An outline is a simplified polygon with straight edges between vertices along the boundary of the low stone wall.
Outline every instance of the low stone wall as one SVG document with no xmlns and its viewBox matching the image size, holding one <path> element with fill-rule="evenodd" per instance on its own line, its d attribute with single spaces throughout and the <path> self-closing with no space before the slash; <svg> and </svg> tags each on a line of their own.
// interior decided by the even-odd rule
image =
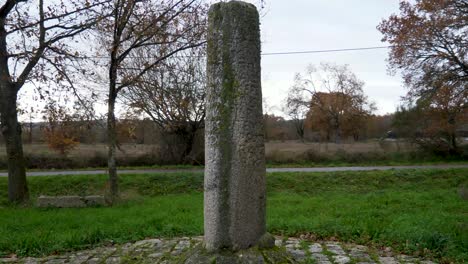
<svg viewBox="0 0 468 264">
<path fill-rule="evenodd" d="M 36 207 L 49 208 L 47 207 L 62 208 L 79 208 L 95 206 L 103 206 L 107 205 L 104 196 L 95 195 L 89 196 L 45 196 L 41 195 L 37 200 Z"/>
</svg>

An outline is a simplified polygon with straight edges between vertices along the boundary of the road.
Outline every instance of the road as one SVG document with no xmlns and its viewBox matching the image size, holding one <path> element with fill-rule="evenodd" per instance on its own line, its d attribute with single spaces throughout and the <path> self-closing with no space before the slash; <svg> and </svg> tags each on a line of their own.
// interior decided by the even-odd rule
<svg viewBox="0 0 468 264">
<path fill-rule="evenodd" d="M 413 169 L 445 169 L 464 168 L 468 168 L 468 164 L 459 164 L 455 165 L 422 165 L 400 166 L 369 166 L 347 167 L 325 167 L 303 168 L 268 168 L 266 169 L 268 173 L 281 172 L 326 172 L 349 171 L 357 171 L 390 170 Z M 27 173 L 27 176 L 51 176 L 74 175 L 92 175 L 107 174 L 106 170 L 66 170 L 62 171 L 52 170 L 50 171 L 32 171 Z M 195 172 L 203 172 L 202 169 L 138 169 L 134 170 L 118 170 L 119 174 L 143 174 L 166 173 Z M 0 177 L 7 177 L 7 172 L 0 172 Z"/>
</svg>

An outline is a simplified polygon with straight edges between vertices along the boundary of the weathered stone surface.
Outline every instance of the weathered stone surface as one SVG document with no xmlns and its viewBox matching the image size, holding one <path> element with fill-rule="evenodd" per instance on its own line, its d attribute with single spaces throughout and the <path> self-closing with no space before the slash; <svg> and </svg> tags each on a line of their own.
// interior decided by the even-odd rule
<svg viewBox="0 0 468 264">
<path fill-rule="evenodd" d="M 24 264 L 36 264 L 40 263 L 39 259 L 33 258 L 27 258 L 25 259 L 24 260 Z M 0 258 L 0 263 L 2 263 L 1 259 Z M 69 262 L 72 263 L 73 263 L 73 261 Z"/>
<path fill-rule="evenodd" d="M 373 263 L 373 262 L 369 254 L 367 253 L 368 249 L 367 247 L 358 245 L 358 246 L 351 247 L 349 254 L 349 255 L 353 260 L 358 261 L 364 263 Z"/>
<path fill-rule="evenodd" d="M 94 257 L 90 259 L 85 263 L 90 264 L 100 264 L 102 261 L 100 258 Z"/>
<path fill-rule="evenodd" d="M 189 248 L 191 244 L 189 240 L 181 240 L 176 245 L 171 253 L 173 255 L 179 255 L 185 250 Z"/>
<path fill-rule="evenodd" d="M 343 255 L 337 255 L 332 257 L 335 263 L 340 264 L 346 264 L 351 262 L 351 261 L 350 257 Z"/>
<path fill-rule="evenodd" d="M 399 262 L 393 257 L 379 257 L 379 260 L 381 264 L 399 264 Z"/>
<path fill-rule="evenodd" d="M 105 263 L 108 264 L 118 264 L 122 262 L 120 257 L 110 257 L 106 259 Z"/>
<path fill-rule="evenodd" d="M 294 259 L 295 260 L 300 262 L 305 260 L 306 258 L 306 254 L 304 250 L 296 249 L 290 251 L 289 252 L 292 256 Z"/>
<path fill-rule="evenodd" d="M 283 245 L 283 241 L 280 239 L 276 239 L 275 242 L 275 246 L 280 247 Z"/>
<path fill-rule="evenodd" d="M 288 239 L 282 246 L 269 249 L 252 248 L 235 252 L 229 251 L 219 251 L 211 254 L 202 246 L 201 237 L 193 238 L 159 239 L 149 239 L 132 243 L 103 247 L 41 258 L 19 258 L 13 255 L 9 258 L 0 258 L 0 263 L 28 264 L 47 263 L 97 264 L 110 263 L 157 263 L 162 264 L 183 263 L 206 264 L 221 263 L 250 263 L 254 264 L 261 263 L 311 263 L 322 264 L 341 263 L 374 264 L 373 259 L 359 260 L 353 257 L 353 251 L 359 251 L 359 254 L 369 256 L 370 252 L 378 252 L 379 263 L 411 263 L 432 264 L 436 262 L 399 254 L 395 257 L 386 257 L 385 254 L 393 254 L 393 251 L 381 251 L 371 250 L 366 247 L 348 244 L 344 246 L 340 243 L 334 242 L 311 242 L 306 240 Z M 343 255 L 337 255 L 314 252 L 330 243 L 351 250 Z M 283 241 L 278 236 L 276 240 Z"/>
<path fill-rule="evenodd" d="M 104 206 L 106 205 L 106 201 L 104 197 L 105 196 L 97 195 L 93 195 L 89 196 L 85 196 L 84 199 L 87 206 Z"/>
<path fill-rule="evenodd" d="M 319 253 L 313 253 L 312 255 L 312 259 L 315 260 L 316 263 L 323 264 L 331 264 L 331 263 L 327 256 L 323 254 Z"/>
<path fill-rule="evenodd" d="M 275 237 L 268 233 L 265 233 L 260 239 L 257 245 L 260 249 L 273 248 L 275 245 Z"/>
<path fill-rule="evenodd" d="M 294 263 L 292 259 L 284 251 L 278 250 L 267 250 L 263 251 L 256 249 L 252 248 L 235 252 L 229 251 L 219 251 L 212 253 L 208 252 L 202 247 L 197 247 L 187 253 L 186 258 L 181 258 L 179 263 L 192 264 L 210 263 L 223 264 L 250 264 L 273 263 Z"/>
<path fill-rule="evenodd" d="M 323 251 L 322 247 L 319 243 L 315 243 L 309 246 L 309 252 L 312 253 L 321 253 Z"/>
<path fill-rule="evenodd" d="M 83 197 L 77 196 L 46 196 L 41 195 L 38 198 L 36 203 L 37 207 L 44 207 L 67 208 L 80 208 L 90 206 L 102 206 L 106 205 L 104 197 L 96 195 Z"/>
<path fill-rule="evenodd" d="M 212 251 L 223 249 L 238 250 L 255 246 L 266 232 L 265 217 L 266 190 L 265 181 L 265 152 L 263 130 L 260 55 L 259 15 L 254 5 L 238 1 L 216 3 L 210 8 L 207 47 L 207 93 L 205 135 L 205 148 L 204 217 L 205 245 L 207 250 Z"/>
<path fill-rule="evenodd" d="M 342 247 L 337 243 L 333 242 L 334 243 L 326 243 L 327 250 L 332 253 L 336 255 L 342 255 L 346 254 Z"/>
<path fill-rule="evenodd" d="M 83 198 L 78 196 L 39 196 L 37 200 L 37 206 L 40 207 L 48 207 L 69 208 L 76 207 L 78 208 L 82 207 L 86 207 L 86 205 Z"/>
</svg>

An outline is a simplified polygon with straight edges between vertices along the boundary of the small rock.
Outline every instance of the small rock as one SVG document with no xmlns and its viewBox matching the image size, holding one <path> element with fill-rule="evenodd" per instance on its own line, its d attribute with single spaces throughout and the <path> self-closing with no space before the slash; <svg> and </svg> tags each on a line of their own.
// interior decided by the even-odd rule
<svg viewBox="0 0 468 264">
<path fill-rule="evenodd" d="M 101 260 L 102 259 L 98 258 L 95 257 L 90 259 L 85 263 L 90 264 L 97 264 L 101 263 Z"/>
<path fill-rule="evenodd" d="M 292 256 L 296 261 L 303 261 L 306 257 L 306 255 L 304 251 L 299 249 L 293 249 L 291 250 L 287 250 Z"/>
<path fill-rule="evenodd" d="M 282 246 L 283 242 L 282 240 L 278 239 L 276 239 L 275 242 L 275 246 L 280 247 Z"/>
<path fill-rule="evenodd" d="M 327 250 L 332 253 L 336 255 L 345 255 L 346 253 L 338 243 L 332 243 L 328 242 L 330 243 L 326 243 Z"/>
<path fill-rule="evenodd" d="M 121 263 L 121 258 L 119 257 L 112 257 L 108 258 L 105 262 L 107 264 L 117 264 Z"/>
<path fill-rule="evenodd" d="M 379 260 L 381 264 L 399 264 L 399 263 L 395 258 L 391 257 L 379 257 Z"/>
<path fill-rule="evenodd" d="M 40 260 L 35 258 L 27 257 L 29 258 L 24 259 L 24 264 L 39 264 L 40 262 Z M 1 259 L 0 262 L 2 262 Z"/>
<path fill-rule="evenodd" d="M 400 255 L 396 256 L 398 260 L 403 261 L 405 263 L 416 262 L 417 259 L 413 257 L 405 255 L 401 254 L 403 255 Z"/>
<path fill-rule="evenodd" d="M 321 253 L 323 251 L 322 247 L 319 243 L 315 243 L 309 246 L 309 252 L 312 253 Z"/>
<path fill-rule="evenodd" d="M 188 240 L 180 240 L 178 244 L 176 245 L 174 249 L 178 250 L 182 250 L 187 248 L 190 247 L 190 241 Z"/>
<path fill-rule="evenodd" d="M 155 253 L 153 253 L 147 256 L 150 258 L 154 258 L 155 259 L 159 258 L 163 256 L 163 253 L 159 252 Z"/>
<path fill-rule="evenodd" d="M 71 263 L 75 263 L 78 264 L 78 263 L 82 264 L 80 263 L 84 263 L 92 256 L 80 254 L 75 254 L 77 255 L 73 255 L 69 258 L 69 262 Z"/>
<path fill-rule="evenodd" d="M 372 260 L 368 253 L 366 252 L 367 250 L 367 246 L 366 248 L 365 246 L 366 250 L 362 247 L 356 247 L 358 246 L 351 248 L 349 255 L 351 257 L 356 260 L 367 262 L 372 262 Z"/>
<path fill-rule="evenodd" d="M 336 255 L 338 256 L 333 256 L 334 262 L 338 264 L 346 264 L 351 262 L 351 260 L 348 256 L 340 255 Z"/>
<path fill-rule="evenodd" d="M 260 239 L 258 243 L 258 247 L 261 249 L 265 249 L 272 248 L 275 246 L 275 238 L 270 234 L 269 233 L 265 233 Z"/>
<path fill-rule="evenodd" d="M 133 244 L 133 248 L 144 247 L 153 247 L 158 245 L 162 243 L 163 242 L 159 239 L 148 239 L 140 241 L 139 241 Z"/>
<path fill-rule="evenodd" d="M 57 259 L 51 259 L 45 262 L 45 264 L 61 264 L 66 263 L 66 259 L 59 258 Z"/>
<path fill-rule="evenodd" d="M 0 258 L 0 263 L 10 263 L 18 261 L 19 260 L 15 257 L 10 257 L 12 258 Z"/>
<path fill-rule="evenodd" d="M 314 253 L 313 252 L 312 257 L 316 262 L 318 264 L 331 264 L 331 263 L 326 255 L 319 253 Z"/>
</svg>

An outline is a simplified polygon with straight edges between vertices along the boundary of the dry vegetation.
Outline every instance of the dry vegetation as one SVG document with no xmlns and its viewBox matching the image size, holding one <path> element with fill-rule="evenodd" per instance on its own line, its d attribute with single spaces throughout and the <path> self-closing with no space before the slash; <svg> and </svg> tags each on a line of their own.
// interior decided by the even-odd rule
<svg viewBox="0 0 468 264">
<path fill-rule="evenodd" d="M 417 146 L 404 141 L 390 140 L 371 140 L 364 142 L 357 142 L 337 144 L 332 143 L 303 142 L 292 140 L 288 141 L 270 141 L 266 143 L 266 159 L 269 164 L 278 165 L 290 164 L 320 166 L 348 164 L 352 165 L 369 164 L 387 165 L 401 163 L 405 164 L 444 161 L 417 151 Z M 81 144 L 64 156 L 52 150 L 45 144 L 30 144 L 24 146 L 28 169 L 65 169 L 99 167 L 105 167 L 107 160 L 107 146 L 103 144 Z M 175 145 L 137 144 L 120 144 L 117 154 L 118 166 L 144 166 L 167 165 L 179 165 L 178 159 L 179 151 Z M 203 155 L 203 150 L 198 143 L 198 147 L 194 149 L 198 162 L 191 165 L 200 165 L 204 164 Z M 6 169 L 4 146 L 0 145 L 0 169 Z"/>
<path fill-rule="evenodd" d="M 377 152 L 381 153 L 390 152 L 404 152 L 416 150 L 415 146 L 409 143 L 401 141 L 379 140 L 372 140 L 364 142 L 356 142 L 339 144 L 326 142 L 322 143 L 312 142 L 286 141 L 283 142 L 279 141 L 274 141 L 266 143 L 266 154 L 268 156 L 275 152 L 282 152 L 292 156 L 300 155 L 306 152 L 311 151 L 321 154 L 331 154 L 339 151 L 349 153 L 360 153 Z"/>
</svg>

